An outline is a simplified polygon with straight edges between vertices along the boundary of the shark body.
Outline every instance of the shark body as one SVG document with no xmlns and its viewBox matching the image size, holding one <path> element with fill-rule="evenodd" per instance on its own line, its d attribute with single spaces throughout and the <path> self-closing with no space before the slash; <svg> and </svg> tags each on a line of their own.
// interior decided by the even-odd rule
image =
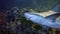
<svg viewBox="0 0 60 34">
<path fill-rule="evenodd" d="M 56 18 L 60 16 L 60 13 L 56 13 L 46 17 L 44 17 L 40 15 L 30 13 L 26 12 L 28 13 L 24 13 L 24 15 L 26 18 L 27 19 L 28 19 L 33 22 L 40 25 L 47 26 L 53 28 L 60 28 L 60 22 L 56 22 Z"/>
</svg>

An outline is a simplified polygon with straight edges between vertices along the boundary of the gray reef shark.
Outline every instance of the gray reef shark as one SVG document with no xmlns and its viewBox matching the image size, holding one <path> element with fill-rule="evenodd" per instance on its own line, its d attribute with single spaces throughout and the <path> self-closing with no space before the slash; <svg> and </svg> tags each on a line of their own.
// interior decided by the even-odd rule
<svg viewBox="0 0 60 34">
<path fill-rule="evenodd" d="M 47 26 L 53 28 L 60 28 L 60 22 L 58 22 L 57 23 L 56 18 L 60 16 L 60 13 L 56 13 L 48 16 L 46 17 L 41 16 L 41 15 L 29 13 L 27 12 L 28 13 L 24 13 L 25 18 L 35 23 L 43 26 Z"/>
</svg>

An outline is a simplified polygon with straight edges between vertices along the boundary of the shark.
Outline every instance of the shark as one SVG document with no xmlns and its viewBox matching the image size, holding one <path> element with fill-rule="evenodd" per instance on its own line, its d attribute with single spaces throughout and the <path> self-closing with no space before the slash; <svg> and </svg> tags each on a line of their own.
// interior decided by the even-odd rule
<svg viewBox="0 0 60 34">
<path fill-rule="evenodd" d="M 46 17 L 41 16 L 41 15 L 29 13 L 27 12 L 28 13 L 24 13 L 25 18 L 37 24 L 50 27 L 53 28 L 60 28 L 60 22 L 56 22 L 56 18 L 60 16 L 60 13 L 56 13 L 48 16 Z"/>
<path fill-rule="evenodd" d="M 27 19 L 33 22 L 33 23 L 39 24 L 39 25 L 42 25 L 42 26 L 47 28 L 47 27 L 51 27 L 51 28 L 60 28 L 60 22 L 56 21 L 56 18 L 58 18 L 60 16 L 59 7 L 58 6 L 59 6 L 59 4 L 55 5 L 55 7 L 52 8 L 52 11 L 51 10 L 47 12 L 41 13 L 40 14 L 37 14 L 37 13 L 26 12 L 24 13 L 24 16 Z M 43 15 L 43 14 L 45 14 Z M 47 16 L 46 15 L 47 14 Z M 44 15 L 45 15 L 45 16 Z M 46 16 L 46 17 L 45 17 Z"/>
</svg>

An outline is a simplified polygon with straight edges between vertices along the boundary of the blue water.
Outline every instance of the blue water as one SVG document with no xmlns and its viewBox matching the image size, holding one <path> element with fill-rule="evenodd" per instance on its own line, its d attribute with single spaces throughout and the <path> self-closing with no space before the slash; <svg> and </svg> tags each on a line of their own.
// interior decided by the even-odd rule
<svg viewBox="0 0 60 34">
<path fill-rule="evenodd" d="M 49 0 L 0 0 L 0 9 L 10 9 L 12 7 L 16 6 L 20 8 L 29 7 L 35 7 L 39 5 L 43 6 L 44 5 L 45 7 L 48 3 L 45 4 L 44 2 L 47 2 Z M 51 1 L 54 3 L 58 0 L 50 0 L 49 4 Z"/>
</svg>

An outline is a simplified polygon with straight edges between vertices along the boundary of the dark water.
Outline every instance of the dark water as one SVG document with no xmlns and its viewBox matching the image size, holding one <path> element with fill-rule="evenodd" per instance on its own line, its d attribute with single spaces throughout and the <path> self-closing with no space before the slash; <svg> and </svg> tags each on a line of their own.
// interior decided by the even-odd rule
<svg viewBox="0 0 60 34">
<path fill-rule="evenodd" d="M 48 4 L 51 5 L 50 7 L 58 2 L 56 1 L 58 0 L 0 0 L 0 9 L 9 9 L 15 6 L 19 7 L 20 8 L 28 7 L 33 8 L 42 6 L 41 7 L 43 7 L 44 6 L 49 8 Z M 42 8 L 42 9 L 43 9 L 44 8 Z"/>
</svg>

